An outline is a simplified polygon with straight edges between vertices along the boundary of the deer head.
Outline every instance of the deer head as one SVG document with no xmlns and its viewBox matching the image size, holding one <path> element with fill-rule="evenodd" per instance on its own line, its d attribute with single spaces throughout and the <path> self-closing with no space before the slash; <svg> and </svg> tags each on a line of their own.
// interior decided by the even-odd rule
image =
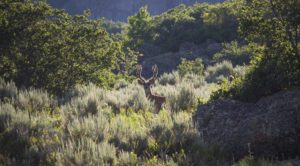
<svg viewBox="0 0 300 166">
<path fill-rule="evenodd" d="M 162 105 L 165 101 L 165 97 L 154 95 L 153 95 L 151 91 L 151 87 L 155 82 L 155 81 L 157 78 L 158 73 L 158 69 L 157 65 L 153 65 L 152 68 L 153 75 L 150 79 L 146 80 L 141 76 L 142 68 L 142 66 L 140 65 L 137 66 L 137 71 L 138 83 L 143 86 L 143 87 L 145 91 L 145 95 L 146 93 L 147 98 L 153 101 L 154 101 L 156 108 L 156 112 L 159 112 L 160 108 L 161 110 Z"/>
<path fill-rule="evenodd" d="M 147 96 L 151 94 L 151 87 L 155 82 L 155 81 L 157 78 L 158 73 L 158 69 L 157 65 L 153 65 L 152 67 L 153 75 L 149 80 L 145 80 L 142 76 L 141 74 L 142 70 L 142 66 L 140 65 L 137 66 L 137 71 L 138 83 L 143 86 L 144 89 Z"/>
</svg>

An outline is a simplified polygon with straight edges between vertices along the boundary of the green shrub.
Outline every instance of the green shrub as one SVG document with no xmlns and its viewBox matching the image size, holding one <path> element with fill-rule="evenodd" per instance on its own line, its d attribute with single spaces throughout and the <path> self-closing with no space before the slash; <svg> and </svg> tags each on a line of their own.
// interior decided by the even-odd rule
<svg viewBox="0 0 300 166">
<path fill-rule="evenodd" d="M 13 117 L 12 117 L 16 111 L 16 110 L 13 106 L 13 105 L 7 103 L 3 104 L 0 103 L 0 133 L 1 133 L 7 129 L 11 123 Z"/>
<path fill-rule="evenodd" d="M 109 142 L 113 144 L 120 149 L 127 151 L 131 151 L 137 154 L 140 154 L 147 148 L 148 144 L 148 140 L 146 124 L 144 117 L 142 115 L 135 113 L 133 113 L 128 116 L 127 116 L 123 114 L 117 116 L 111 119 L 110 126 L 110 135 Z"/>
<path fill-rule="evenodd" d="M 10 99 L 14 98 L 14 96 L 15 98 L 18 92 L 18 90 L 14 82 L 11 81 L 9 82 L 4 81 L 1 77 L 0 79 L 0 101 L 4 100 L 5 98 Z"/>
<path fill-rule="evenodd" d="M 188 73 L 190 74 L 187 74 L 183 77 L 181 81 L 183 82 L 181 83 L 185 83 L 192 84 L 194 88 L 199 88 L 205 85 L 206 84 L 205 77 L 203 75 L 199 75 L 192 73 Z"/>
<path fill-rule="evenodd" d="M 117 81 L 114 86 L 114 89 L 118 90 L 124 88 L 128 87 L 129 85 L 129 84 L 126 80 L 122 79 L 121 79 Z"/>
<path fill-rule="evenodd" d="M 58 119 L 48 116 L 44 113 L 40 113 L 33 115 L 29 117 L 27 112 L 15 109 L 11 104 L 5 104 L 0 106 L 0 119 L 3 120 L 0 124 L 0 154 L 2 154 L 9 157 L 12 164 L 21 165 L 46 165 L 53 164 L 55 157 L 53 157 L 53 153 L 58 150 L 57 149 L 60 144 L 59 138 L 60 134 L 59 124 L 60 122 Z"/>
<path fill-rule="evenodd" d="M 135 153 L 131 152 L 130 153 L 123 151 L 122 150 L 118 157 L 118 165 L 123 166 L 133 165 L 137 165 L 138 163 L 137 155 Z"/>
<path fill-rule="evenodd" d="M 186 110 L 186 111 L 190 111 L 196 106 L 197 102 L 196 98 L 196 94 L 191 84 L 184 84 L 179 87 L 178 87 L 177 91 L 173 91 L 175 92 L 171 94 L 168 94 L 167 99 L 168 104 L 171 110 L 176 112 Z"/>
<path fill-rule="evenodd" d="M 203 75 L 204 69 L 204 67 L 202 59 L 198 58 L 193 61 L 186 60 L 184 57 L 182 60 L 181 58 L 181 62 L 177 68 L 179 75 L 182 77 L 187 74 L 189 73 L 193 73 L 199 75 Z"/>
<path fill-rule="evenodd" d="M 70 140 L 64 143 L 64 145 L 60 151 L 58 155 L 57 164 L 60 165 L 113 165 L 117 163 L 116 151 L 115 147 L 106 142 L 97 143 L 91 139 L 89 138 L 82 138 L 78 141 L 76 141 Z"/>
<path fill-rule="evenodd" d="M 208 66 L 205 72 L 206 77 L 206 81 L 209 82 L 215 82 L 222 81 L 224 79 L 228 78 L 229 76 L 234 74 L 234 70 L 232 65 L 231 62 L 227 61 L 222 61 L 224 62 L 218 63 L 212 66 Z"/>
<path fill-rule="evenodd" d="M 67 125 L 67 129 L 68 133 L 73 140 L 78 140 L 82 138 L 89 138 L 95 141 L 96 142 L 100 142 L 108 138 L 106 131 L 109 126 L 109 123 L 106 116 L 101 114 L 99 114 L 95 116 L 90 116 L 83 118 L 79 118 L 75 119 L 69 123 Z"/>
<path fill-rule="evenodd" d="M 240 77 L 244 77 L 246 74 L 248 70 L 249 66 L 236 66 L 234 69 L 234 77 L 239 78 Z"/>
<path fill-rule="evenodd" d="M 19 165 L 138 165 L 152 164 L 161 165 L 229 165 L 230 161 L 224 159 L 224 154 L 218 146 L 206 145 L 203 141 L 201 135 L 192 119 L 193 114 L 191 111 L 196 107 L 198 97 L 205 97 L 200 100 L 206 100 L 207 93 L 214 84 L 205 84 L 195 88 L 192 80 L 202 77 L 194 74 L 187 74 L 177 85 L 165 85 L 157 84 L 153 89 L 156 93 L 167 96 L 167 107 L 156 114 L 150 112 L 141 98 L 144 94 L 143 90 L 134 83 L 118 90 L 104 90 L 93 85 L 79 86 L 70 93 L 71 99 L 64 101 L 62 106 L 56 106 L 57 111 L 52 114 L 44 111 L 38 111 L 29 117 L 27 112 L 13 102 L 0 103 L 0 163 Z M 107 96 L 115 98 L 112 102 L 120 106 L 119 112 L 113 113 Z M 42 91 L 32 90 L 18 91 L 17 96 L 21 94 L 32 95 L 41 95 Z M 230 90 L 228 85 L 235 84 L 237 78 L 232 82 L 226 80 L 220 85 L 221 90 Z M 97 113 L 93 114 L 88 110 L 94 110 L 96 107 Z M 250 163 L 243 160 L 235 164 Z M 38 103 L 44 103 L 37 100 L 31 100 Z"/>
<path fill-rule="evenodd" d="M 103 101 L 116 112 L 118 112 L 123 109 L 125 110 L 132 109 L 135 111 L 141 111 L 139 110 L 149 111 L 153 111 L 154 109 L 153 103 L 147 99 L 147 98 L 142 87 L 141 87 L 136 84 L 133 84 L 129 86 L 128 87 L 117 90 L 107 91 L 105 97 Z"/>
<path fill-rule="evenodd" d="M 239 83 L 237 82 L 241 79 L 239 78 L 240 79 L 235 79 L 232 84 L 227 80 L 222 80 L 221 85 L 220 83 L 219 89 L 215 90 L 217 91 L 212 92 L 211 97 L 210 95 L 210 100 L 225 99 L 232 98 L 235 93 L 232 93 L 230 89 L 233 84 L 234 84 L 238 85 Z"/>
<path fill-rule="evenodd" d="M 95 85 L 95 84 L 90 83 L 87 85 L 77 85 L 73 88 L 68 91 L 63 98 L 64 102 L 68 102 L 72 99 L 75 99 L 77 97 L 79 97 L 77 98 L 91 95 L 89 96 L 94 96 L 100 99 L 103 99 L 105 91 L 101 88 Z"/>
<path fill-rule="evenodd" d="M 17 96 L 14 102 L 17 108 L 19 108 L 19 109 L 31 112 L 31 113 L 36 112 L 46 111 L 50 111 L 55 104 L 55 100 L 46 92 L 41 90 L 34 89 L 30 89 L 28 90 L 20 91 Z"/>
<path fill-rule="evenodd" d="M 63 99 L 62 104 L 64 104 L 62 107 L 64 113 L 71 115 L 69 114 L 75 115 L 75 117 L 82 117 L 90 115 L 95 115 L 101 110 L 103 110 L 106 105 L 104 101 L 104 99 L 106 96 L 106 92 L 104 89 L 100 88 L 93 84 L 89 84 L 85 86 L 82 85 L 78 85 L 73 89 L 69 91 Z"/>
<path fill-rule="evenodd" d="M 164 85 L 168 85 L 166 84 L 173 85 L 177 85 L 175 84 L 179 83 L 180 80 L 178 72 L 174 72 L 170 73 L 165 73 L 159 77 L 158 82 L 159 84 Z"/>
<path fill-rule="evenodd" d="M 91 95 L 75 98 L 61 108 L 65 111 L 69 113 L 67 114 L 72 114 L 77 116 L 82 117 L 90 115 L 94 115 L 97 114 L 102 105 L 104 105 L 100 98 L 97 97 L 92 94 L 89 94 Z"/>
<path fill-rule="evenodd" d="M 299 6 L 295 7 L 292 1 L 280 1 L 272 2 L 264 0 L 254 0 L 239 8 L 239 33 L 250 43 L 258 43 L 260 48 L 258 52 L 255 52 L 250 65 L 249 70 L 245 76 L 238 82 L 232 85 L 230 89 L 224 96 L 231 96 L 233 98 L 245 101 L 256 101 L 263 96 L 269 95 L 282 90 L 296 87 L 300 85 L 300 67 L 299 44 L 297 44 L 299 37 L 298 31 L 293 31 L 300 25 L 294 21 L 299 18 L 296 11 L 299 11 Z M 290 12 L 283 11 L 282 8 L 290 9 Z"/>
<path fill-rule="evenodd" d="M 236 41 L 232 41 L 232 42 L 223 44 L 223 48 L 220 52 L 216 53 L 213 57 L 213 60 L 218 63 L 220 63 L 224 61 L 224 60 L 229 61 L 235 66 L 238 65 L 249 64 L 250 60 L 252 56 L 255 51 L 253 48 L 253 47 L 257 47 L 256 45 L 252 46 L 245 45 L 243 46 L 239 46 L 239 43 Z"/>
</svg>

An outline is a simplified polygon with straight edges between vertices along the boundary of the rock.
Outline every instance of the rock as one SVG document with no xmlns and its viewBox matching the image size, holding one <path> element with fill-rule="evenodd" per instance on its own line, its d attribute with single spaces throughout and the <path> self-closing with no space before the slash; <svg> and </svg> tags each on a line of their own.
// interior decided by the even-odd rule
<svg viewBox="0 0 300 166">
<path fill-rule="evenodd" d="M 220 149 L 230 158 L 240 159 L 250 153 L 255 156 L 264 157 L 279 157 L 279 159 L 285 159 L 288 157 L 294 157 L 300 154 L 300 89 L 298 90 L 280 92 L 274 95 L 260 99 L 257 103 L 248 103 L 231 100 L 221 100 L 215 101 L 206 105 L 200 105 L 197 112 L 194 117 L 194 121 L 198 124 L 199 130 L 202 133 L 204 142 L 210 145 L 219 145 Z"/>
</svg>

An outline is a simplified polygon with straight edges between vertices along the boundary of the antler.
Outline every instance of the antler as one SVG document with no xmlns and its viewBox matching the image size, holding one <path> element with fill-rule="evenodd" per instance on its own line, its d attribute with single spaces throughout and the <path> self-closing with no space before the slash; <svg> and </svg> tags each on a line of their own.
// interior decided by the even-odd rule
<svg viewBox="0 0 300 166">
<path fill-rule="evenodd" d="M 158 68 L 156 64 L 152 66 L 152 70 L 153 74 L 152 78 L 148 81 L 152 84 L 153 84 L 157 78 L 158 72 Z"/>
<path fill-rule="evenodd" d="M 145 83 L 145 81 L 142 76 L 141 74 L 142 70 L 142 66 L 141 65 L 137 65 L 136 70 L 136 74 L 139 79 L 140 82 L 141 80 L 141 83 Z"/>
</svg>

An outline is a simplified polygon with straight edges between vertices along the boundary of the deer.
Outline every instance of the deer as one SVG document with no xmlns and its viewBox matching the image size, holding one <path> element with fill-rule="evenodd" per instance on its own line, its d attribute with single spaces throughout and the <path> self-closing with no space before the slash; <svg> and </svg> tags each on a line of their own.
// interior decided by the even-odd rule
<svg viewBox="0 0 300 166">
<path fill-rule="evenodd" d="M 138 83 L 143 86 L 146 96 L 149 100 L 153 101 L 155 105 L 155 113 L 158 113 L 161 109 L 164 102 L 165 104 L 166 98 L 162 96 L 160 96 L 154 95 L 151 90 L 151 87 L 155 82 L 157 78 L 158 72 L 158 68 L 156 64 L 152 66 L 152 69 L 153 75 L 150 79 L 146 80 L 142 77 L 141 72 L 142 74 L 142 67 L 141 65 L 137 65 L 137 73 Z"/>
</svg>

